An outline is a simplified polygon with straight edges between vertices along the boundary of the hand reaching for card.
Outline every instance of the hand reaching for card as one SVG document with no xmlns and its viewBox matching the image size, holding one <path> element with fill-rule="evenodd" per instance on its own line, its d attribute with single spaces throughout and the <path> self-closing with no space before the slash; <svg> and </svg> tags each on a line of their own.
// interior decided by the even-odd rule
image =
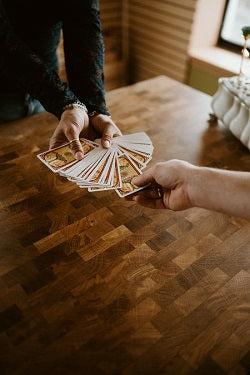
<svg viewBox="0 0 250 375">
<path fill-rule="evenodd" d="M 189 179 L 192 175 L 192 171 L 195 167 L 187 162 L 179 160 L 171 160 L 166 162 L 158 163 L 146 171 L 141 175 L 134 178 L 132 181 L 136 186 L 142 186 L 151 183 L 149 187 L 136 193 L 135 195 L 126 199 L 135 201 L 139 204 L 146 207 L 160 209 L 167 208 L 175 211 L 182 210 L 192 207 L 192 204 L 189 195 Z"/>
<path fill-rule="evenodd" d="M 80 160 L 83 158 L 84 154 L 79 138 L 89 138 L 93 139 L 98 136 L 102 136 L 102 146 L 106 148 L 110 147 L 110 144 L 113 137 L 121 135 L 119 128 L 115 124 L 109 116 L 101 114 L 95 116 L 89 120 L 88 116 L 83 108 L 77 107 L 67 109 L 62 113 L 61 119 L 50 140 L 50 149 L 60 146 L 70 141 L 70 147 L 75 159 Z"/>
</svg>

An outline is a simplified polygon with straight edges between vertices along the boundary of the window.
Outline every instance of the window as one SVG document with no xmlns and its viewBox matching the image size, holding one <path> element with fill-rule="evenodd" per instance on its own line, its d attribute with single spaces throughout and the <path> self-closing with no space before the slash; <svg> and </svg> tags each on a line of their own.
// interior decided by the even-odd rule
<svg viewBox="0 0 250 375">
<path fill-rule="evenodd" d="M 219 39 L 219 44 L 231 48 L 229 47 L 239 50 L 241 50 L 244 43 L 244 39 L 241 35 L 241 28 L 244 26 L 250 26 L 250 0 L 227 0 L 225 9 L 224 16 Z"/>
</svg>

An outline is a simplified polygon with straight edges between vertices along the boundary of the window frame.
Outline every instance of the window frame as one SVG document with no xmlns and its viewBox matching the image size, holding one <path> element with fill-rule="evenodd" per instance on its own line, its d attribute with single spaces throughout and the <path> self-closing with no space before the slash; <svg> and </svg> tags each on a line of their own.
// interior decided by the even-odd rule
<svg viewBox="0 0 250 375">
<path fill-rule="evenodd" d="M 229 41 L 224 39 L 221 35 L 224 24 L 226 13 L 230 0 L 226 0 L 221 24 L 217 42 L 217 46 L 220 47 L 224 48 L 231 51 L 241 53 L 243 46 L 235 43 L 233 42 L 229 42 Z"/>
</svg>

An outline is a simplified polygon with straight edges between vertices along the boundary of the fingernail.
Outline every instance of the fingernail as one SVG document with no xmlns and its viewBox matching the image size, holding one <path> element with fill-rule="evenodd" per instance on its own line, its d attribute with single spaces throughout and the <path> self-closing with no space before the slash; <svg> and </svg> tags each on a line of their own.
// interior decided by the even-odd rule
<svg viewBox="0 0 250 375">
<path fill-rule="evenodd" d="M 138 186 L 137 186 L 135 182 L 136 182 L 136 180 L 138 179 L 134 178 L 131 180 L 132 184 L 136 187 L 140 187 Z"/>
<path fill-rule="evenodd" d="M 75 157 L 77 160 L 81 160 L 83 158 L 84 154 L 82 152 L 78 151 L 75 155 Z"/>
<path fill-rule="evenodd" d="M 103 142 L 104 147 L 109 148 L 110 146 L 110 142 L 106 140 Z"/>
</svg>

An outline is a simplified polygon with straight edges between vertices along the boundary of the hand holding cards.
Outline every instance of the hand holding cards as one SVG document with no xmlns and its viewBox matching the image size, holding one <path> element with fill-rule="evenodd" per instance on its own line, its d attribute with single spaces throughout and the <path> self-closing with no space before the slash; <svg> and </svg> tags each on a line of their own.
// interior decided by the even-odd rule
<svg viewBox="0 0 250 375">
<path fill-rule="evenodd" d="M 95 142 L 85 139 L 80 139 L 84 153 L 84 157 L 81 161 L 76 160 L 71 152 L 69 143 L 37 155 L 42 162 L 54 172 L 59 174 L 74 182 L 81 188 L 88 188 L 88 191 L 115 190 L 120 197 L 124 197 L 144 188 L 133 185 L 131 181 L 134 177 L 140 174 L 142 170 L 152 158 L 153 146 L 151 141 L 145 132 L 141 132 L 113 138 L 110 149 L 106 149 L 101 146 L 100 139 L 95 140 Z"/>
</svg>

